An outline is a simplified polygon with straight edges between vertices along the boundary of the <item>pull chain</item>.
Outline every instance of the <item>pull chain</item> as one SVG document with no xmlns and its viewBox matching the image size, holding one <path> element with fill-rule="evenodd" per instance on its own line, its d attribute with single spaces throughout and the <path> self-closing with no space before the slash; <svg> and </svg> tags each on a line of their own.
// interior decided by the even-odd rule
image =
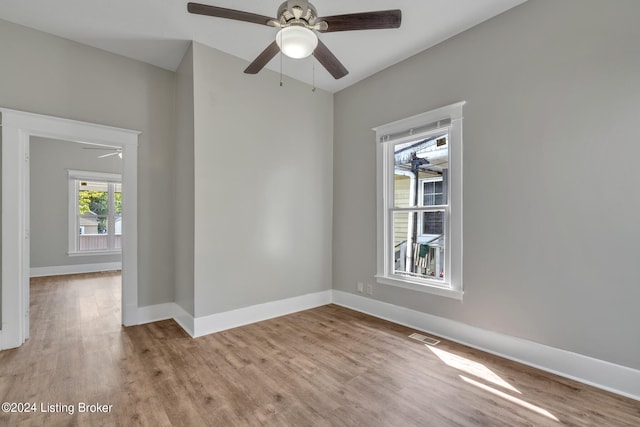
<svg viewBox="0 0 640 427">
<path fill-rule="evenodd" d="M 313 83 L 312 92 L 314 92 L 316 91 L 315 78 L 315 55 L 316 54 L 312 53 L 312 79 Z"/>
<path fill-rule="evenodd" d="M 282 70 L 282 51 L 280 54 L 280 79 L 279 86 L 281 87 L 283 86 L 283 82 L 282 75 L 283 77 Z"/>
<path fill-rule="evenodd" d="M 283 66 L 283 54 L 281 49 L 280 51 L 280 79 L 279 86 L 282 87 L 283 85 L 283 81 L 282 76 L 283 76 L 282 72 Z M 279 33 L 280 39 L 280 45 L 282 45 L 282 37 L 281 33 Z"/>
</svg>

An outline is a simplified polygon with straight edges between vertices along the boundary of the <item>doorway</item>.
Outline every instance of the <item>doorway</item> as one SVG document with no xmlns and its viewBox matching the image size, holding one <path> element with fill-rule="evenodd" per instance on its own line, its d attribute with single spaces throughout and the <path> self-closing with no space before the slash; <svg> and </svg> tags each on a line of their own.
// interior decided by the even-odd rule
<svg viewBox="0 0 640 427">
<path fill-rule="evenodd" d="M 122 234 L 127 237 L 122 241 L 122 298 L 121 323 L 126 326 L 137 324 L 137 167 L 137 149 L 139 132 L 135 131 L 0 108 L 2 131 L 2 312 L 2 327 L 0 342 L 0 349 L 19 347 L 29 336 L 30 223 L 29 162 L 29 144 L 31 136 L 69 141 L 74 143 L 118 147 L 122 154 L 122 214 L 129 219 L 122 224 Z"/>
</svg>

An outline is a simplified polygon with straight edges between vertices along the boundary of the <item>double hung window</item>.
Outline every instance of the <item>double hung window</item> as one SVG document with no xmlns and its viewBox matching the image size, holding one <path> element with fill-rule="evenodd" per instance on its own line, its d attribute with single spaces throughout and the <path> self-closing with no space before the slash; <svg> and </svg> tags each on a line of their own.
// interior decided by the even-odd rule
<svg viewBox="0 0 640 427">
<path fill-rule="evenodd" d="M 462 298 L 462 107 L 464 103 L 459 103 L 375 128 L 378 150 L 378 255 L 377 282 L 457 298 Z"/>
<path fill-rule="evenodd" d="M 75 171 L 69 171 L 69 255 L 81 255 L 121 253 L 122 243 L 122 192 L 121 175 L 115 174 Z"/>
</svg>

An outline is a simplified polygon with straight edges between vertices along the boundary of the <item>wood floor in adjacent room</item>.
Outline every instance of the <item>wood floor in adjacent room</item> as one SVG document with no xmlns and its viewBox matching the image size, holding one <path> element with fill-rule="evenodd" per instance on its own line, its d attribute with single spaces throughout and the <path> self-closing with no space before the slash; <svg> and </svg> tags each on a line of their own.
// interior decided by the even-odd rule
<svg viewBox="0 0 640 427">
<path fill-rule="evenodd" d="M 173 320 L 126 328 L 120 326 L 120 276 L 116 272 L 31 279 L 31 338 L 21 348 L 0 352 L 0 394 L 2 402 L 37 404 L 33 413 L 0 413 L 0 425 L 102 425 L 259 426 L 543 426 L 550 425 L 605 426 L 640 426 L 640 403 L 443 340 L 433 347 L 408 338 L 413 330 L 340 307 L 330 305 L 195 339 L 191 339 Z M 108 413 L 80 413 L 81 406 L 97 404 Z"/>
</svg>

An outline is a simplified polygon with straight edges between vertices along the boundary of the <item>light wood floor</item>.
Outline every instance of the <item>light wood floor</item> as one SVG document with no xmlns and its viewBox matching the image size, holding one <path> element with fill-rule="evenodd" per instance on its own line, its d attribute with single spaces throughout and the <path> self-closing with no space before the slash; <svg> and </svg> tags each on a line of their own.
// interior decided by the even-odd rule
<svg viewBox="0 0 640 427">
<path fill-rule="evenodd" d="M 2 402 L 36 402 L 38 413 L 0 413 L 0 425 L 170 425 L 257 426 L 544 426 L 548 425 L 607 426 L 640 426 L 640 403 L 443 340 L 432 348 L 407 337 L 413 330 L 333 305 L 323 307 L 191 340 L 174 321 L 167 321 L 127 328 L 120 327 L 119 275 L 111 273 L 33 279 L 31 287 L 31 338 L 22 348 L 0 352 L 0 394 Z M 112 405 L 110 413 L 79 413 L 80 403 Z M 72 407 L 74 414 L 53 412 Z M 42 414 L 42 404 L 51 411 Z"/>
</svg>

